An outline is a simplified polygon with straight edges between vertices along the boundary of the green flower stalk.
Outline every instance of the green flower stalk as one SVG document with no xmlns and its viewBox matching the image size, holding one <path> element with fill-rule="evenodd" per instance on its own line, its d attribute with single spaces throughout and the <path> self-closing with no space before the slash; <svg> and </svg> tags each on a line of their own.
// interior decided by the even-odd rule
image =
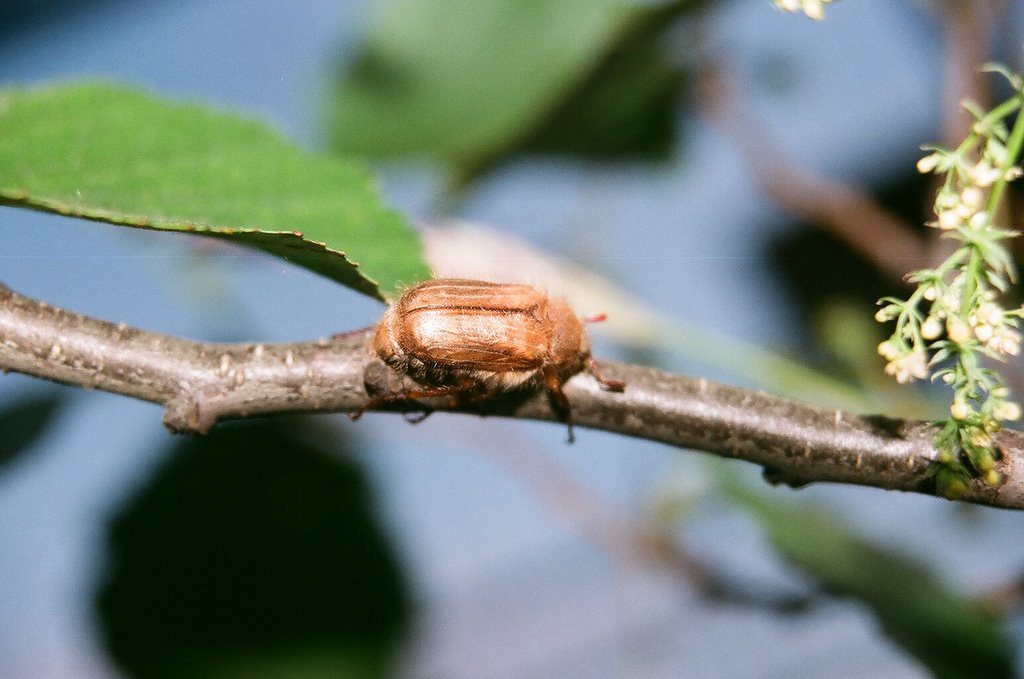
<svg viewBox="0 0 1024 679">
<path fill-rule="evenodd" d="M 935 219 L 927 224 L 958 243 L 954 252 L 936 268 L 911 272 L 906 278 L 917 286 L 908 299 L 882 298 L 875 320 L 895 323 L 894 333 L 879 345 L 878 351 L 886 360 L 885 372 L 902 384 L 929 377 L 953 388 L 949 416 L 935 422 L 939 429 L 935 441 L 938 457 L 932 468 L 938 491 L 953 500 L 963 494 L 972 475 L 994 486 L 1002 481 L 994 466 L 998 455 L 991 436 L 1006 422 L 1021 418 L 1021 407 L 1012 401 L 1001 376 L 984 359 L 1000 361 L 1020 353 L 1022 338 L 1019 327 L 1024 308 L 1006 310 L 998 300 L 1016 280 L 1016 271 L 1006 241 L 1018 234 L 998 224 L 996 218 L 1007 183 L 1023 174 L 1017 164 L 1024 141 L 1024 115 L 1018 115 L 1011 131 L 1005 121 L 1020 110 L 1024 93 L 1021 77 L 991 65 L 986 69 L 1004 74 L 1017 92 L 1013 98 L 986 112 L 970 101 L 962 105 L 976 118 L 970 134 L 956 149 L 926 148 L 930 153 L 918 161 L 917 170 L 945 177 L 934 204 Z"/>
</svg>

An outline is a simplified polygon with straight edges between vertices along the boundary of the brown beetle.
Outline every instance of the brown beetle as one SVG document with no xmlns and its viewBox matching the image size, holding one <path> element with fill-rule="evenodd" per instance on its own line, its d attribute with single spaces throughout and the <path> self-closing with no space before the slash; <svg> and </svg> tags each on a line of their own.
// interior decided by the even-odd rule
<svg viewBox="0 0 1024 679">
<path fill-rule="evenodd" d="M 367 408 L 398 400 L 451 395 L 455 405 L 462 395 L 478 401 L 505 392 L 544 384 L 566 417 L 570 442 L 573 438 L 570 406 L 562 388 L 564 381 L 585 368 L 608 390 L 623 391 L 625 383 L 602 377 L 590 355 L 590 345 L 582 323 L 566 303 L 529 286 L 460 279 L 435 279 L 412 287 L 384 314 L 378 325 L 372 348 L 391 367 L 429 386 L 372 399 Z"/>
</svg>

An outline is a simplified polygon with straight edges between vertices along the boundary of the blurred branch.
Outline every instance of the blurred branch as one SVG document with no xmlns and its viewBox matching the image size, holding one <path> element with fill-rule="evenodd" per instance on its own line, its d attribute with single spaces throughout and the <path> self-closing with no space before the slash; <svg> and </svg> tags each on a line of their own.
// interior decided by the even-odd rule
<svg viewBox="0 0 1024 679">
<path fill-rule="evenodd" d="M 986 8 L 992 21 L 1000 21 L 1007 8 L 1000 2 L 981 2 L 977 0 L 947 0 L 939 3 L 936 9 L 943 33 L 943 45 L 944 59 L 943 68 L 942 123 L 942 144 L 948 148 L 955 148 L 969 133 L 974 119 L 960 104 L 965 99 L 970 99 L 987 109 L 991 107 L 991 96 L 987 75 L 980 70 L 990 51 L 989 23 L 986 19 Z"/>
<path fill-rule="evenodd" d="M 402 378 L 382 364 L 369 349 L 369 329 L 309 342 L 282 344 L 226 344 L 189 341 L 102 321 L 52 307 L 0 286 L 0 370 L 19 372 L 89 389 L 95 388 L 164 405 L 164 423 L 173 431 L 204 433 L 222 419 L 295 411 L 320 412 L 357 411 L 367 403 L 367 389 L 392 389 Z M 762 464 L 769 480 L 797 486 L 822 480 L 925 493 L 934 492 L 928 469 L 935 453 L 931 443 L 934 431 L 928 423 L 824 409 L 754 391 L 666 373 L 641 366 L 607 362 L 601 366 L 607 376 L 627 382 L 626 393 L 607 393 L 591 376 L 577 375 L 565 387 L 576 424 Z M 1002 454 L 997 469 L 1005 481 L 995 489 L 973 481 L 963 500 L 1000 507 L 1024 509 L 1024 434 L 1006 429 L 996 439 Z M 544 393 L 522 392 L 459 408 L 465 412 L 552 421 L 561 419 Z M 391 410 L 423 411 L 423 404 L 397 403 Z"/>
<path fill-rule="evenodd" d="M 591 490 L 549 458 L 529 446 L 508 446 L 505 440 L 494 442 L 489 448 L 502 451 L 492 456 L 524 481 L 547 507 L 564 522 L 576 529 L 624 565 L 658 565 L 705 595 L 723 595 L 729 593 L 729 587 L 715 570 L 707 566 L 675 541 L 672 536 L 648 517 L 642 518 L 617 507 Z"/>
<path fill-rule="evenodd" d="M 741 95 L 720 69 L 714 67 L 701 75 L 701 100 L 709 117 L 736 146 L 766 194 L 784 210 L 803 221 L 818 225 L 838 238 L 872 262 L 893 279 L 901 280 L 906 272 L 929 264 L 930 253 L 927 240 L 917 234 L 911 226 L 878 204 L 870 194 L 860 188 L 816 175 L 792 162 L 781 149 L 770 143 L 762 127 L 751 120 L 746 103 Z"/>
</svg>

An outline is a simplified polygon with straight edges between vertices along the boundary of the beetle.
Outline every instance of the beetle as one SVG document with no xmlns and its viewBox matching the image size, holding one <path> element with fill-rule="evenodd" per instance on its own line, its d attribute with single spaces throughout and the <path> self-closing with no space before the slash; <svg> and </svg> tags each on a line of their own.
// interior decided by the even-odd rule
<svg viewBox="0 0 1024 679">
<path fill-rule="evenodd" d="M 544 385 L 565 417 L 569 430 L 569 442 L 573 440 L 571 408 L 562 386 L 568 378 L 585 369 L 607 390 L 623 391 L 625 383 L 602 376 L 591 356 L 590 344 L 582 322 L 566 303 L 531 286 L 462 279 L 434 279 L 409 288 L 380 318 L 373 340 L 373 349 L 386 364 L 426 385 L 421 389 L 409 390 L 372 398 L 366 409 L 394 401 L 449 395 L 453 406 L 465 399 L 482 400 L 507 392 Z"/>
</svg>

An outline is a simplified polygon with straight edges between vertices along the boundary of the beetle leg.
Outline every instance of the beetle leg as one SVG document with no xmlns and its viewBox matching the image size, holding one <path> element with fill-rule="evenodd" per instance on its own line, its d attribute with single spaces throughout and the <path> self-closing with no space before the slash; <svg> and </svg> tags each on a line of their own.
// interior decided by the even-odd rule
<svg viewBox="0 0 1024 679">
<path fill-rule="evenodd" d="M 421 423 L 432 414 L 433 410 L 425 408 L 423 412 L 419 413 L 403 413 L 403 419 L 408 423 L 413 425 Z"/>
<path fill-rule="evenodd" d="M 585 369 L 600 383 L 602 387 L 610 391 L 619 392 L 624 391 L 626 384 L 621 380 L 607 378 L 602 375 L 595 361 L 591 357 L 587 357 L 584 362 Z"/>
<path fill-rule="evenodd" d="M 457 403 L 456 395 L 469 390 L 474 386 L 474 382 L 468 378 L 459 381 L 454 384 L 432 387 L 425 387 L 397 393 L 382 397 L 378 397 L 386 403 L 401 400 L 416 400 L 444 396 L 450 396 L 449 403 L 450 407 L 454 407 Z"/>
<path fill-rule="evenodd" d="M 453 408 L 459 404 L 459 395 L 471 390 L 475 385 L 474 381 L 468 378 L 464 378 L 453 384 L 433 387 L 424 387 L 370 398 L 360 409 L 350 414 L 351 420 L 358 420 L 365 411 L 375 409 L 387 404 L 402 401 L 415 401 L 420 399 L 444 396 L 449 396 L 448 407 Z M 422 418 L 412 423 L 417 423 L 429 415 L 433 408 L 428 408 L 428 412 L 424 414 Z"/>
<path fill-rule="evenodd" d="M 545 371 L 543 376 L 550 395 L 556 405 L 557 409 L 561 410 L 564 414 L 568 430 L 568 443 L 574 443 L 575 439 L 573 428 L 573 424 L 570 404 L 562 388 L 562 380 L 559 374 L 554 371 Z"/>
</svg>

